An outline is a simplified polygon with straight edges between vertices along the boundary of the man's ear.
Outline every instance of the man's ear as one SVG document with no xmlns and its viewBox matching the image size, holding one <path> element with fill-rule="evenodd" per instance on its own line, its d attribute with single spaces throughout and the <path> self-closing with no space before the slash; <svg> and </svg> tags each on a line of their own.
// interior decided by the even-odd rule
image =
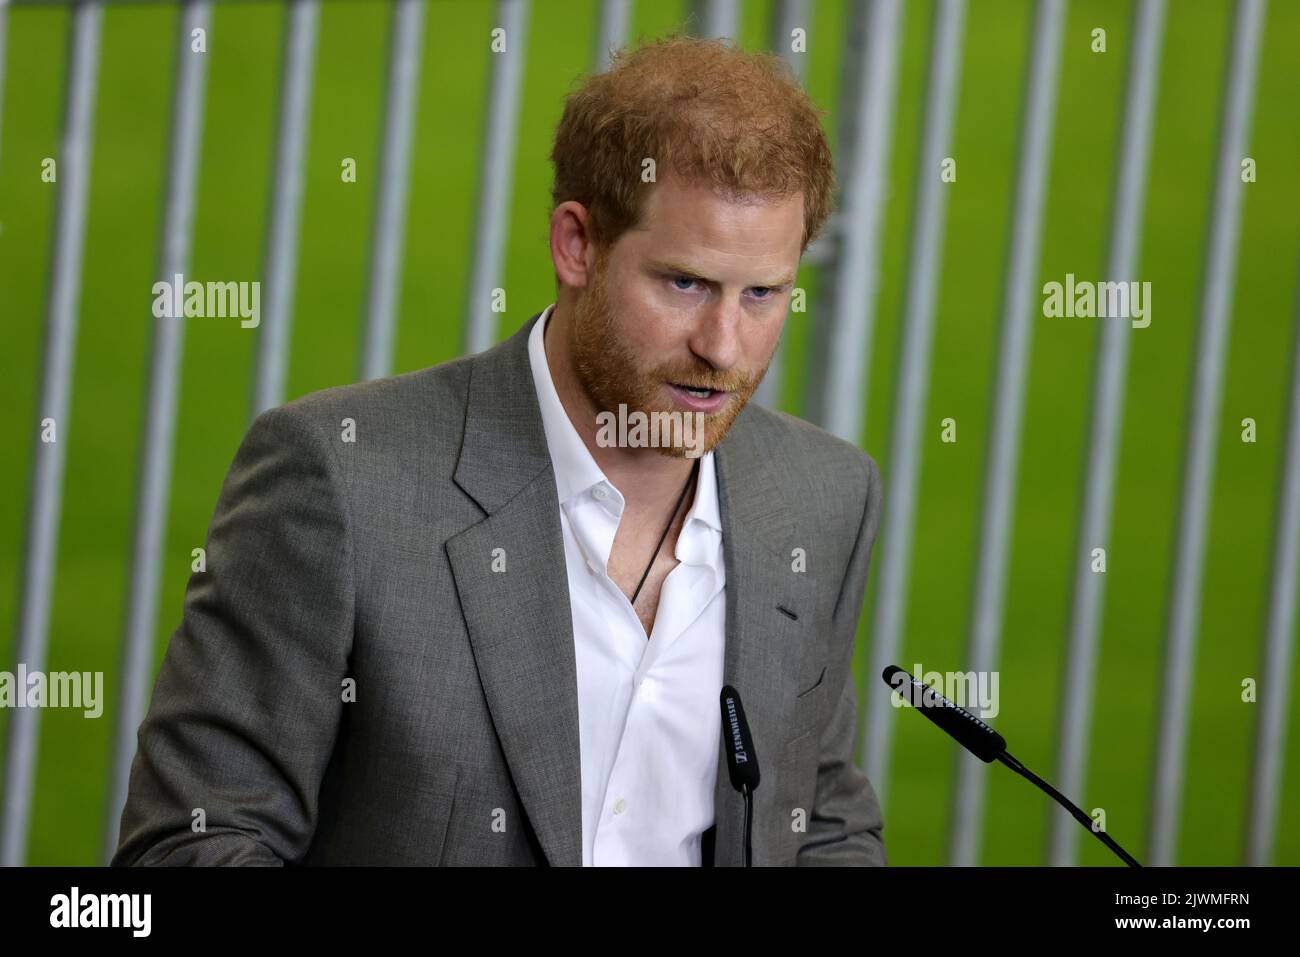
<svg viewBox="0 0 1300 957">
<path fill-rule="evenodd" d="M 552 214 L 550 226 L 550 246 L 558 289 L 561 284 L 574 287 L 585 287 L 590 279 L 595 257 L 595 248 L 592 241 L 590 227 L 590 215 L 586 207 L 575 201 L 566 201 L 555 208 Z"/>
</svg>

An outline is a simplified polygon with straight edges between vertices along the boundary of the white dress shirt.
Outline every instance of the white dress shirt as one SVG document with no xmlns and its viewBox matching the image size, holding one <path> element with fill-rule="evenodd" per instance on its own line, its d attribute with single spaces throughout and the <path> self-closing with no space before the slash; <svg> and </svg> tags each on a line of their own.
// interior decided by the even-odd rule
<svg viewBox="0 0 1300 957">
<path fill-rule="evenodd" d="M 713 452 L 702 455 L 695 498 L 675 546 L 676 565 L 664 580 L 650 639 L 628 599 L 608 575 L 608 562 L 625 503 L 623 495 L 604 475 L 563 408 L 552 380 L 543 344 L 544 328 L 554 309 L 553 303 L 535 324 L 529 339 L 530 362 L 557 486 L 566 559 L 576 657 L 580 736 L 583 865 L 700 866 L 702 832 L 714 823 L 714 795 L 721 742 L 719 698 L 722 683 L 725 641 L 725 580 L 721 523 Z"/>
</svg>

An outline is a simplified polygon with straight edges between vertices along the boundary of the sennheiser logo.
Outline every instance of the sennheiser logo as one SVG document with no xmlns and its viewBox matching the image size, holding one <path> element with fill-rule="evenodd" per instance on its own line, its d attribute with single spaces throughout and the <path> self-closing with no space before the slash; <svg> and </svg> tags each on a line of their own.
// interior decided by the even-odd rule
<svg viewBox="0 0 1300 957">
<path fill-rule="evenodd" d="M 70 894 L 57 894 L 51 898 L 50 926 L 56 928 L 131 928 L 134 937 L 148 937 L 151 931 L 151 894 L 95 894 L 81 895 L 78 887 L 72 886 Z"/>
<path fill-rule="evenodd" d="M 732 738 L 734 759 L 737 764 L 747 763 L 747 755 L 743 745 L 739 724 L 739 718 L 736 710 L 734 698 L 728 697 L 726 702 L 729 724 Z"/>
</svg>

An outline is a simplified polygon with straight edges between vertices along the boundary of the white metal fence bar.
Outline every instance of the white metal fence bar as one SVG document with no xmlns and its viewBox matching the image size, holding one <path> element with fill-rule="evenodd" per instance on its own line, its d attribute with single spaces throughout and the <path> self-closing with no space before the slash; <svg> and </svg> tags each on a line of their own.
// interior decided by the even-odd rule
<svg viewBox="0 0 1300 957">
<path fill-rule="evenodd" d="M 1290 680 L 1295 638 L 1297 572 L 1300 567 L 1300 298 L 1298 294 L 1286 451 L 1281 475 L 1271 589 L 1263 665 L 1258 677 L 1258 715 L 1250 795 L 1246 863 L 1251 866 L 1265 866 L 1272 863 L 1282 782 L 1291 688 Z"/>
<path fill-rule="evenodd" d="M 1033 320 L 1038 311 L 1034 294 L 1038 268 L 1066 7 L 1065 0 L 1039 0 L 1035 13 L 1018 167 L 1012 231 L 1005 285 L 1001 338 L 987 463 L 974 605 L 967 666 L 980 673 L 998 668 L 1009 551 L 1009 537 L 1015 493 L 1024 404 L 1025 382 Z M 950 863 L 960 866 L 976 865 L 980 855 L 987 766 L 963 749 L 959 754 L 950 839 Z"/>
<path fill-rule="evenodd" d="M 880 237 L 885 211 L 899 49 L 902 31 L 902 7 L 898 0 L 871 0 L 865 5 L 854 1 L 840 117 L 841 129 L 837 142 L 841 169 L 849 171 L 841 187 L 839 242 L 831 275 L 827 308 L 817 308 L 810 357 L 822 374 L 810 377 L 809 417 L 832 433 L 854 444 L 861 444 L 869 384 L 870 355 L 879 280 Z"/>
<path fill-rule="evenodd" d="M 310 103 L 319 18 L 318 0 L 289 0 L 284 45 L 284 58 L 273 186 L 264 269 L 266 306 L 261 315 L 253 403 L 254 416 L 283 402 L 291 334 L 304 184 L 303 172 L 310 117 Z"/>
<path fill-rule="evenodd" d="M 61 147 L 58 165 L 57 209 L 51 256 L 46 333 L 36 427 L 39 436 L 51 422 L 55 440 L 34 442 L 16 659 L 30 671 L 45 670 L 67 448 L 71 435 L 69 413 L 81 286 L 87 204 L 103 10 L 98 1 L 79 3 L 72 11 Z M 25 861 L 38 745 L 41 708 L 17 708 L 9 716 L 0 841 L 0 866 L 19 866 Z"/>
<path fill-rule="evenodd" d="M 930 386 L 932 347 L 949 185 L 941 180 L 942 162 L 950 155 L 953 119 L 957 101 L 966 6 L 965 0 L 940 0 L 933 19 L 924 125 L 918 164 L 898 377 L 896 385 L 885 495 L 890 503 L 882 518 L 883 526 L 877 545 L 880 566 L 871 632 L 870 664 L 863 693 L 869 703 L 863 714 L 859 742 L 862 764 L 882 803 L 886 800 L 894 709 L 875 678 L 898 659 L 905 616 L 923 442 L 922 420 Z"/>
<path fill-rule="evenodd" d="M 1175 862 L 1181 805 L 1190 700 L 1204 566 L 1204 558 L 1232 293 L 1234 287 L 1242 192 L 1240 165 L 1249 135 L 1265 5 L 1264 0 L 1238 0 L 1221 125 L 1202 300 L 1195 373 L 1191 384 L 1190 409 L 1164 675 L 1161 690 L 1156 774 L 1151 812 L 1149 864 L 1167 867 Z"/>
<path fill-rule="evenodd" d="M 1076 551 L 1072 615 L 1066 666 L 1062 681 L 1062 700 L 1055 786 L 1066 795 L 1084 795 L 1095 690 L 1095 676 L 1101 625 L 1105 576 L 1092 571 L 1091 550 L 1109 543 L 1128 363 L 1130 322 L 1113 320 L 1103 324 L 1095 371 L 1089 453 L 1083 486 L 1083 508 Z M 1142 214 L 1146 207 L 1146 188 L 1165 11 L 1165 0 L 1140 0 L 1134 10 L 1127 93 L 1113 206 L 1107 279 L 1113 282 L 1136 281 Z M 1053 806 L 1048 859 L 1053 866 L 1075 865 L 1080 827 L 1070 815 Z"/>
<path fill-rule="evenodd" d="M 116 850 L 121 813 L 126 801 L 130 768 L 137 748 L 137 730 L 146 713 L 152 672 L 159 586 L 162 572 L 184 337 L 184 316 L 157 319 L 153 321 L 150 378 L 144 413 L 144 438 L 141 444 L 130 583 L 111 765 L 103 854 L 106 864 Z M 211 0 L 196 0 L 183 4 L 177 25 L 169 159 L 159 261 L 159 279 L 170 282 L 188 270 L 191 256 L 197 173 L 203 125 L 207 54 L 192 52 L 192 30 L 210 31 Z"/>
<path fill-rule="evenodd" d="M 360 378 L 371 380 L 391 373 L 400 294 L 415 108 L 418 96 L 424 23 L 424 0 L 394 0 L 389 39 L 389 67 L 384 129 L 371 244 L 371 260 L 367 294 L 367 310 Z"/>
<path fill-rule="evenodd" d="M 615 49 L 620 48 L 626 43 L 631 17 L 631 0 L 602 0 L 596 40 L 596 49 L 594 59 L 596 72 L 602 72 L 608 69 Z"/>
<path fill-rule="evenodd" d="M 796 28 L 809 29 L 809 0 L 777 0 L 773 13 L 771 46 L 781 56 L 789 66 L 794 76 L 802 82 L 805 75 L 805 66 L 809 52 L 799 53 L 792 50 L 792 34 Z M 758 403 L 769 408 L 779 408 L 781 391 L 784 376 L 785 354 L 790 320 L 787 315 L 784 329 L 767 370 L 753 398 Z"/>
<path fill-rule="evenodd" d="M 494 345 L 497 337 L 497 323 L 492 290 L 504 287 L 504 255 L 513 190 L 514 160 L 521 101 L 520 91 L 524 69 L 529 0 L 499 0 L 494 23 L 504 41 L 504 50 L 490 55 L 490 87 L 482 156 L 483 164 L 478 196 L 475 244 L 467 303 L 465 352 L 481 352 Z"/>
</svg>

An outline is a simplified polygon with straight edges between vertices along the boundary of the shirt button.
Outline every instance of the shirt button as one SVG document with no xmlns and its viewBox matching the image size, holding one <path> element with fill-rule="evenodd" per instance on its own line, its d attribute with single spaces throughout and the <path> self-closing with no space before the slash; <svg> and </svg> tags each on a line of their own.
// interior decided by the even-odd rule
<svg viewBox="0 0 1300 957">
<path fill-rule="evenodd" d="M 594 488 L 593 493 L 594 497 L 599 501 L 605 501 L 609 496 L 608 490 L 603 485 L 599 485 Z"/>
<path fill-rule="evenodd" d="M 593 559 L 588 559 L 587 564 L 591 572 L 595 574 L 601 574 L 601 566 Z"/>
<path fill-rule="evenodd" d="M 613 809 L 614 814 L 622 814 L 626 808 L 626 803 L 625 799 L 620 797 L 614 802 Z"/>
</svg>

